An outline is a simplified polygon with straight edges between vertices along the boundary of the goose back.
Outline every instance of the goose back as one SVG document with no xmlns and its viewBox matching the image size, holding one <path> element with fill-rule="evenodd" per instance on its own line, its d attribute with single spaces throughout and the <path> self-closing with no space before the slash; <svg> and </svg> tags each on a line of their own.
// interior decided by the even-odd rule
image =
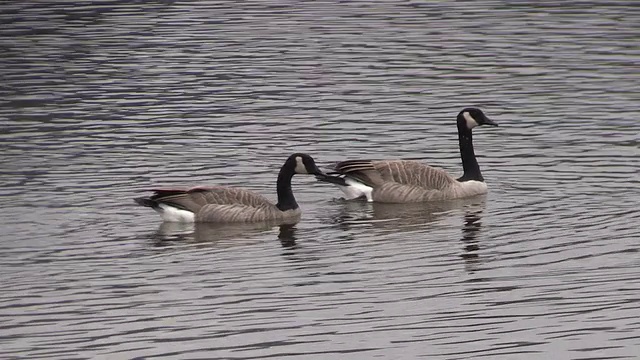
<svg viewBox="0 0 640 360">
<path fill-rule="evenodd" d="M 166 203 L 177 207 L 186 210 L 196 213 L 201 210 L 204 206 L 213 204 L 220 205 L 228 204 L 231 205 L 237 204 L 249 207 L 260 207 L 267 206 L 272 204 L 267 198 L 259 194 L 251 192 L 242 188 L 236 188 L 221 186 L 205 186 L 186 189 L 154 189 L 154 195 L 150 197 L 150 200 Z"/>
<path fill-rule="evenodd" d="M 335 167 L 336 172 L 359 181 L 371 188 L 370 201 L 389 203 L 411 203 L 446 200 L 468 197 L 486 193 L 487 189 L 485 182 L 473 181 L 459 182 L 444 170 L 429 166 L 416 161 L 406 160 L 382 160 L 378 161 L 364 160 L 351 160 L 338 163 Z"/>
<path fill-rule="evenodd" d="M 275 221 L 299 218 L 301 215 L 301 211 L 299 208 L 283 211 L 279 209 L 274 205 L 270 204 L 266 205 L 261 205 L 257 207 L 239 204 L 207 204 L 200 209 L 196 214 L 195 218 L 196 222 L 254 222 Z"/>
<path fill-rule="evenodd" d="M 196 222 L 254 222 L 270 220 L 281 220 L 299 217 L 302 212 L 298 209 L 281 211 L 265 197 L 259 194 L 251 192 L 245 189 L 220 186 L 212 186 L 208 187 L 198 187 L 187 189 L 154 189 L 154 195 L 148 199 L 154 202 L 167 205 L 194 213 Z"/>
<path fill-rule="evenodd" d="M 374 188 L 372 192 L 372 197 L 374 201 L 385 203 L 411 203 L 437 201 L 457 199 L 484 194 L 488 191 L 485 182 L 473 181 L 468 182 L 452 184 L 442 189 L 430 189 L 418 186 L 402 184 L 394 182 L 388 182 Z"/>
<path fill-rule="evenodd" d="M 415 161 L 405 160 L 381 160 L 377 161 L 365 160 L 342 161 L 336 165 L 335 170 L 340 173 L 353 177 L 362 182 L 375 188 L 387 184 L 391 182 L 417 188 L 410 191 L 412 192 L 419 190 L 442 190 L 450 186 L 457 184 L 457 181 L 443 170 L 426 165 Z"/>
<path fill-rule="evenodd" d="M 415 203 L 420 202 L 441 200 L 444 199 L 444 192 L 437 189 L 427 189 L 419 186 L 403 184 L 395 182 L 388 182 L 374 188 L 372 193 L 372 197 L 375 201 L 385 203 Z"/>
</svg>

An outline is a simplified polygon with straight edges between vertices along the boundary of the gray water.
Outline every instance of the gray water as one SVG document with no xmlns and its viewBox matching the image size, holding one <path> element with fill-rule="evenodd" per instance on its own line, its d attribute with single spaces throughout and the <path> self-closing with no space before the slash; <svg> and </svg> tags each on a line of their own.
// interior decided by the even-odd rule
<svg viewBox="0 0 640 360">
<path fill-rule="evenodd" d="M 640 355 L 640 201 L 639 40 L 640 8 L 635 1 L 534 2 L 508 1 L 397 1 L 351 2 L 330 0 L 293 2 L 267 1 L 228 2 L 200 1 L 1 2 L 0 7 L 0 150 L 0 358 L 113 359 L 136 358 L 197 359 L 480 359 L 632 359 Z M 323 168 L 342 159 L 416 159 L 460 175 L 455 117 L 460 108 L 479 105 L 500 127 L 475 129 L 474 145 L 490 191 L 487 196 L 447 203 L 404 206 L 342 202 L 339 190 L 305 176 L 294 177 L 294 191 L 304 213 L 300 223 L 290 227 L 164 225 L 151 209 L 136 207 L 131 199 L 151 187 L 220 184 L 242 186 L 275 199 L 275 176 L 284 159 L 293 152 L 309 152 Z"/>
</svg>

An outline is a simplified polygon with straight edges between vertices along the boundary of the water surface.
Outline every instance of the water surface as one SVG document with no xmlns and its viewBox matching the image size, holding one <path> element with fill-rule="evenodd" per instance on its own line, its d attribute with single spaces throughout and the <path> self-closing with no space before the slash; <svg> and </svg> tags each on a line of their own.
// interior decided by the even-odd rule
<svg viewBox="0 0 640 360">
<path fill-rule="evenodd" d="M 6 0 L 0 7 L 1 84 L 0 89 L 0 226 L 0 358 L 114 359 L 119 358 L 232 359 L 278 358 L 428 359 L 636 359 L 640 343 L 640 259 L 638 255 L 640 186 L 640 141 L 637 34 L 640 10 L 633 1 L 590 1 L 578 3 L 495 1 L 453 2 L 218 2 L 214 1 L 152 2 L 104 1 L 81 5 L 64 1 L 33 3 Z M 415 158 L 457 174 L 461 172 L 454 121 L 459 109 L 480 105 L 501 127 L 476 129 L 474 142 L 490 192 L 486 196 L 454 202 L 405 206 L 341 202 L 338 190 L 303 176 L 294 177 L 294 190 L 305 215 L 296 226 L 197 226 L 162 224 L 155 213 L 135 206 L 131 199 L 149 187 L 206 184 L 240 185 L 275 199 L 276 172 L 291 152 L 310 152 L 323 168 L 344 158 Z"/>
</svg>

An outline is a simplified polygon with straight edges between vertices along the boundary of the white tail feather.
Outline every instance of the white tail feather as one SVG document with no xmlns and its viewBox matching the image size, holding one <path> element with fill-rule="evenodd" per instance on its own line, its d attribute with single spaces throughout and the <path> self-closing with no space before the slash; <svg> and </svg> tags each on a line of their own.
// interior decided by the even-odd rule
<svg viewBox="0 0 640 360">
<path fill-rule="evenodd" d="M 346 200 L 350 200 L 359 198 L 365 196 L 369 202 L 373 201 L 372 194 L 373 188 L 370 187 L 360 182 L 348 177 L 345 177 L 345 182 L 349 186 L 337 185 L 344 194 Z"/>
<path fill-rule="evenodd" d="M 195 214 L 190 211 L 180 209 L 166 204 L 160 203 L 158 207 L 154 208 L 160 215 L 164 221 L 169 222 L 176 222 L 189 223 L 194 222 L 195 218 Z"/>
</svg>

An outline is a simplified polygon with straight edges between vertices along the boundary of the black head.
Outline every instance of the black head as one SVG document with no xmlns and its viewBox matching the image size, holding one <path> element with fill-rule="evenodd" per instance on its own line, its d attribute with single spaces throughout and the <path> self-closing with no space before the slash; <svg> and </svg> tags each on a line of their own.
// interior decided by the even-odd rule
<svg viewBox="0 0 640 360">
<path fill-rule="evenodd" d="M 294 167 L 294 174 L 306 174 L 321 175 L 323 174 L 316 164 L 313 158 L 309 155 L 302 153 L 294 153 L 287 159 L 286 163 Z"/>
<path fill-rule="evenodd" d="M 493 121 L 486 116 L 480 109 L 472 107 L 463 109 L 458 115 L 457 120 L 459 130 L 462 129 L 470 130 L 477 126 L 486 125 L 495 126 L 499 125 Z"/>
</svg>

